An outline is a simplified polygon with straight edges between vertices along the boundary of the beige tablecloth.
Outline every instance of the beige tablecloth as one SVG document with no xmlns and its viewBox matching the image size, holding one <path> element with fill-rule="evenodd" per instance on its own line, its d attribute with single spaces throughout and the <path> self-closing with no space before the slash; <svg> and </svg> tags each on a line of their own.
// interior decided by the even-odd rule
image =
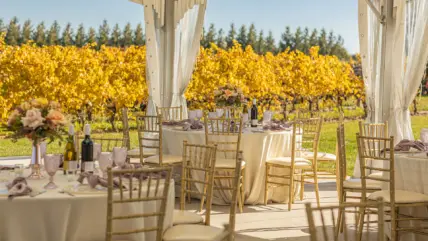
<svg viewBox="0 0 428 241">
<path fill-rule="evenodd" d="M 107 204 L 107 191 L 99 191 L 95 193 L 75 193 L 75 196 L 59 193 L 60 189 L 48 190 L 47 192 L 35 197 L 17 197 L 10 201 L 4 194 L 5 183 L 0 183 L 0 190 L 4 193 L 0 195 L 0 241 L 93 241 L 101 241 L 105 239 Z M 155 212 L 161 204 L 155 201 L 148 203 L 133 203 L 119 206 L 115 206 L 116 211 L 123 215 L 127 215 L 130 211 L 147 212 Z M 115 230 L 119 230 L 125 225 L 127 230 L 145 227 L 154 227 L 156 220 L 152 218 L 150 219 L 135 219 L 117 222 L 114 222 Z M 168 196 L 167 207 L 167 212 L 165 220 L 165 228 L 172 226 L 172 215 L 174 207 L 174 183 L 171 182 Z M 149 241 L 154 240 L 153 232 L 146 234 L 142 233 L 138 235 L 130 235 L 120 237 L 129 240 L 142 240 Z M 68 182 L 62 172 L 58 172 L 55 178 L 55 182 L 60 188 L 75 184 L 78 182 Z M 44 190 L 41 188 L 47 183 L 48 179 L 46 178 L 42 180 L 28 180 L 30 186 L 34 189 Z M 6 173 L 2 172 L 2 176 L 9 175 Z"/>
<path fill-rule="evenodd" d="M 412 155 L 407 153 L 408 154 L 395 154 L 395 188 L 398 190 L 403 190 L 416 192 L 426 194 L 428 194 L 428 159 L 425 153 L 413 154 Z M 421 208 L 400 208 L 402 214 L 408 214 L 419 217 L 428 217 L 428 211 L 423 207 Z M 423 241 L 427 240 L 427 236 L 422 236 L 409 233 L 405 233 L 400 235 L 400 241 Z M 385 168 L 389 168 L 388 163 L 385 163 Z M 388 175 L 386 172 L 384 175 Z"/>
<path fill-rule="evenodd" d="M 245 186 L 246 204 L 264 204 L 265 163 L 267 159 L 275 157 L 286 156 L 291 156 L 291 143 L 292 131 L 278 131 L 272 132 L 254 133 L 246 129 L 242 134 L 241 143 L 241 148 L 246 165 L 245 174 Z M 178 155 L 182 154 L 183 141 L 186 140 L 190 143 L 197 144 L 205 144 L 205 134 L 203 130 L 195 131 L 184 131 L 175 129 L 168 127 L 164 127 L 163 132 L 163 151 L 167 154 Z M 269 199 L 276 202 L 288 202 L 288 187 L 279 187 L 277 188 L 270 188 L 268 195 Z M 229 195 L 224 194 L 220 195 L 215 194 L 216 199 L 214 203 L 222 202 L 227 203 Z M 296 195 L 300 189 L 296 188 Z"/>
</svg>

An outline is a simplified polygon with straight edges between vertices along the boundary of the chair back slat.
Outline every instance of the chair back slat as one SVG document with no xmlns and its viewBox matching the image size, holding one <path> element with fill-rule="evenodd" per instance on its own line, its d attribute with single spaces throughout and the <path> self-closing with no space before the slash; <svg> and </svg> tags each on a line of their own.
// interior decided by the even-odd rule
<svg viewBox="0 0 428 241">
<path fill-rule="evenodd" d="M 165 121 L 179 121 L 183 120 L 183 107 L 181 106 L 177 106 L 179 107 L 157 107 L 156 109 L 157 115 L 162 115 Z"/>
<path fill-rule="evenodd" d="M 304 153 L 313 153 L 313 165 L 316 166 L 318 153 L 318 149 L 321 129 L 323 118 L 320 118 L 298 119 L 293 122 L 293 135 L 295 136 L 295 140 L 291 143 L 295 143 L 294 148 L 292 145 L 292 151 L 294 150 L 296 157 L 300 157 Z"/>
<path fill-rule="evenodd" d="M 136 116 L 138 136 L 139 146 L 140 162 L 144 164 L 145 152 L 151 150 L 155 150 L 159 156 L 159 165 L 162 165 L 162 130 L 161 123 L 162 125 L 163 115 L 151 116 L 146 116 L 140 115 Z"/>
<path fill-rule="evenodd" d="M 361 180 L 362 186 L 362 199 L 365 200 L 366 198 L 366 186 L 367 180 L 373 180 L 381 182 L 388 184 L 390 192 L 391 197 L 391 205 L 395 204 L 395 190 L 394 157 L 394 137 L 386 138 L 376 137 L 362 136 L 357 132 L 357 144 L 360 161 Z M 384 170 L 382 177 L 374 176 L 370 176 L 368 170 L 379 169 L 381 168 L 374 168 L 371 166 L 384 166 L 383 170 Z"/>
<path fill-rule="evenodd" d="M 161 241 L 164 227 L 164 220 L 166 212 L 166 204 L 170 187 L 171 173 L 171 168 L 165 167 L 160 168 L 140 169 L 131 169 L 113 170 L 108 167 L 108 191 L 106 241 L 110 241 L 116 236 L 141 233 L 156 232 L 155 237 L 157 238 L 151 240 Z M 157 218 L 155 226 L 149 226 L 150 221 L 138 223 L 144 224 L 142 227 L 126 230 L 117 231 L 113 229 L 115 220 L 128 220 L 138 218 Z M 135 203 L 139 203 L 144 206 L 146 202 L 151 207 L 156 207 L 156 210 L 148 212 L 136 213 L 125 215 L 117 215 L 114 211 L 116 205 L 132 205 Z M 161 189 L 161 192 L 156 191 L 152 193 L 151 188 L 152 184 L 150 180 L 156 179 L 155 190 Z M 120 196 L 114 193 L 115 183 L 119 183 Z M 133 188 L 132 181 L 137 181 L 139 188 Z M 159 202 L 161 205 L 150 205 L 151 202 Z M 127 188 L 124 187 L 123 183 L 128 183 Z M 126 191 L 130 195 L 123 195 Z M 142 192 L 146 192 L 143 198 Z M 137 195 L 132 194 L 137 191 Z M 147 211 L 147 208 L 142 209 Z"/>
<path fill-rule="evenodd" d="M 358 213 L 360 209 L 376 208 L 377 224 L 377 232 L 373 234 L 374 229 L 372 229 L 369 222 L 366 226 L 365 232 L 367 239 L 364 240 L 373 240 L 384 241 L 385 236 L 384 233 L 384 201 L 380 198 L 375 202 L 350 203 L 333 206 L 312 207 L 310 203 L 305 203 L 310 236 L 311 241 L 342 241 L 358 240 L 358 233 L 355 229 L 358 224 Z M 338 210 L 340 210 L 344 213 L 343 224 L 343 233 L 338 232 L 341 227 L 337 221 L 336 223 Z M 329 216 L 331 219 L 331 223 L 327 222 Z M 353 214 L 353 218 L 348 216 Z M 352 230 L 353 234 L 349 230 L 354 229 Z M 352 225 L 347 226 L 352 223 Z"/>
<path fill-rule="evenodd" d="M 200 195 L 204 195 L 206 199 L 205 225 L 210 225 L 210 219 L 212 199 L 212 195 L 214 180 L 214 173 L 216 158 L 216 146 L 199 145 L 193 144 L 188 144 L 186 140 L 183 143 L 183 151 L 181 183 L 180 209 L 185 211 L 186 196 L 196 193 Z M 208 191 L 204 194 L 203 190 Z M 195 186 L 197 191 L 195 191 Z"/>
<path fill-rule="evenodd" d="M 205 145 L 217 145 L 217 158 L 234 159 L 238 159 L 237 155 L 240 149 L 242 130 L 243 125 L 242 118 L 209 118 L 206 114 L 204 123 L 205 127 Z"/>
</svg>

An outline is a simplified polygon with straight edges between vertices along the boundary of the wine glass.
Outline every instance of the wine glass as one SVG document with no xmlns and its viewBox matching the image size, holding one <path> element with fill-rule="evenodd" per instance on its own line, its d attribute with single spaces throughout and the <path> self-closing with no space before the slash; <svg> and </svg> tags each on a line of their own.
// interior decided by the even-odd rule
<svg viewBox="0 0 428 241">
<path fill-rule="evenodd" d="M 216 108 L 217 118 L 221 118 L 222 117 L 224 113 L 224 109 L 219 109 L 221 108 L 217 109 Z"/>
<path fill-rule="evenodd" d="M 127 148 L 123 147 L 114 147 L 113 150 L 113 159 L 115 164 L 120 167 L 124 165 L 126 160 L 127 154 Z"/>
<path fill-rule="evenodd" d="M 263 126 L 268 125 L 270 125 L 272 120 L 272 112 L 270 111 L 265 111 L 263 114 Z"/>
<path fill-rule="evenodd" d="M 208 118 L 213 119 L 213 118 L 217 118 L 217 112 L 209 112 L 208 114 Z"/>
<path fill-rule="evenodd" d="M 196 111 L 195 109 L 196 115 L 196 117 L 199 121 L 203 116 L 203 111 L 201 109 L 197 109 Z"/>
<path fill-rule="evenodd" d="M 247 126 L 247 124 L 249 120 L 249 114 L 247 113 L 243 113 L 242 116 L 242 121 L 244 126 Z"/>
<path fill-rule="evenodd" d="M 427 144 L 428 144 L 428 128 L 422 128 L 420 134 L 420 138 L 422 142 L 422 143 Z"/>
<path fill-rule="evenodd" d="M 73 176 L 77 174 L 78 166 L 78 162 L 76 161 L 68 161 L 68 170 L 66 174 L 67 174 L 67 178 L 68 182 L 70 182 L 74 181 L 74 180 Z"/>
<path fill-rule="evenodd" d="M 104 178 L 107 178 L 107 169 L 108 167 L 112 167 L 113 163 L 112 154 L 111 152 L 102 152 L 100 153 L 99 162 L 99 166 L 102 172 Z"/>
<path fill-rule="evenodd" d="M 23 175 L 24 169 L 24 165 L 22 164 L 15 164 L 14 168 L 15 176 L 16 177 L 22 177 Z"/>
<path fill-rule="evenodd" d="M 188 116 L 189 120 L 192 120 L 196 119 L 197 115 L 196 111 L 192 110 L 188 112 Z"/>
<path fill-rule="evenodd" d="M 102 150 L 102 147 L 100 143 L 94 143 L 93 146 L 93 158 L 94 160 L 98 160 L 99 157 Z"/>
<path fill-rule="evenodd" d="M 45 169 L 49 176 L 49 183 L 44 186 L 45 189 L 56 189 L 57 187 L 57 185 L 53 182 L 53 178 L 59 168 L 60 162 L 60 155 L 56 155 L 49 154 L 45 155 Z"/>
</svg>

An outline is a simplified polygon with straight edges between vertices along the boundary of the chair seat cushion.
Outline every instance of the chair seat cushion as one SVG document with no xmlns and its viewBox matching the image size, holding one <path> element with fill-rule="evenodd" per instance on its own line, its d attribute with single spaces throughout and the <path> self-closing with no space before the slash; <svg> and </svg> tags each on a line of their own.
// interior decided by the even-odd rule
<svg viewBox="0 0 428 241">
<path fill-rule="evenodd" d="M 352 179 L 344 181 L 344 185 L 343 183 L 344 188 L 357 189 L 362 189 L 362 186 L 361 179 Z M 366 180 L 366 188 L 372 190 L 380 190 L 381 188 L 381 183 L 377 181 L 371 180 Z"/>
<path fill-rule="evenodd" d="M 273 158 L 267 161 L 269 163 L 283 165 L 291 165 L 291 157 L 276 157 L 278 158 Z M 295 167 L 311 167 L 312 165 L 311 161 L 301 157 L 296 157 L 295 160 Z"/>
<path fill-rule="evenodd" d="M 322 152 L 318 152 L 317 155 L 317 161 L 336 161 L 336 155 L 329 153 Z M 311 160 L 314 158 L 314 153 L 312 152 L 303 152 L 301 157 Z"/>
<path fill-rule="evenodd" d="M 182 160 L 182 156 L 168 155 L 162 155 L 162 163 L 165 164 L 169 164 L 180 163 Z M 159 164 L 159 155 L 154 155 L 156 156 L 150 156 L 152 157 L 145 158 L 145 162 L 153 164 Z"/>
<path fill-rule="evenodd" d="M 179 210 L 174 210 L 173 217 L 173 225 L 193 224 L 198 224 L 203 223 L 203 217 L 200 215 L 199 214 L 187 211 Z"/>
<path fill-rule="evenodd" d="M 236 159 L 217 158 L 215 165 L 216 168 L 232 168 L 232 169 L 236 167 Z M 245 161 L 242 161 L 241 166 L 242 167 L 246 166 L 245 165 Z"/>
<path fill-rule="evenodd" d="M 396 190 L 395 193 L 395 202 L 398 203 L 417 203 L 428 202 L 428 195 L 423 194 L 415 192 L 400 190 Z M 382 197 L 384 201 L 388 203 L 391 201 L 390 198 L 390 191 L 388 190 L 381 190 L 383 191 L 379 191 L 371 193 L 368 197 L 369 200 L 377 200 L 377 198 Z"/>
<path fill-rule="evenodd" d="M 165 241 L 218 241 L 222 240 L 227 236 L 227 232 L 222 228 L 220 228 L 209 226 L 193 224 L 188 224 L 186 225 L 180 225 L 174 226 L 166 230 L 164 234 L 163 239 Z"/>
</svg>

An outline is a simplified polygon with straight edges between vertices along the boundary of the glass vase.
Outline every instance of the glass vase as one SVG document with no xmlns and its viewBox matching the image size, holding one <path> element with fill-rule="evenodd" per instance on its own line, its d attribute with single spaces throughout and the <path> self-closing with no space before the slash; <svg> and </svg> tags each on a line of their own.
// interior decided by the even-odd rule
<svg viewBox="0 0 428 241">
<path fill-rule="evenodd" d="M 31 173 L 29 177 L 27 178 L 32 179 L 43 179 L 44 177 L 41 171 L 41 145 L 39 141 L 35 141 L 34 143 L 33 141 L 33 150 L 31 162 L 30 166 L 31 168 Z"/>
</svg>

